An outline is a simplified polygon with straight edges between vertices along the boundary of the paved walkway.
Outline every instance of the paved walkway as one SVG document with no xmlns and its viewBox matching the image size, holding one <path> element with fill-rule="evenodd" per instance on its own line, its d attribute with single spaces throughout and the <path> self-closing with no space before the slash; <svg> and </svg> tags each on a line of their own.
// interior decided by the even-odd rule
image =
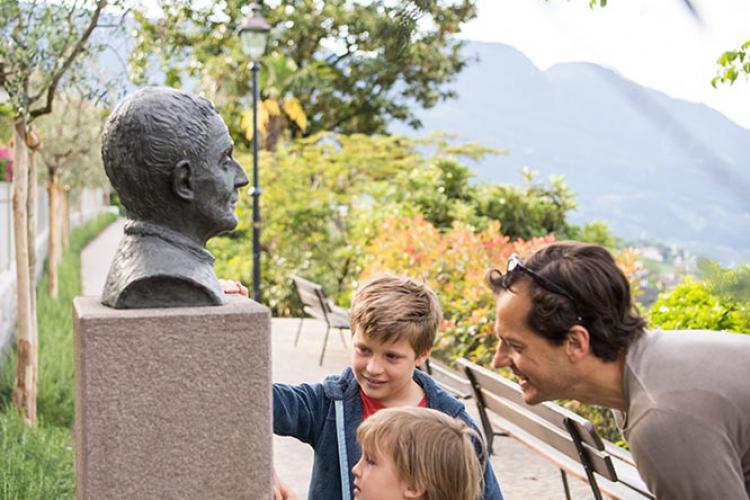
<svg viewBox="0 0 750 500">
<path fill-rule="evenodd" d="M 304 321 L 302 334 L 297 348 L 292 345 L 299 323 L 298 319 L 277 318 L 272 321 L 272 338 L 273 376 L 274 382 L 291 383 L 313 383 L 321 381 L 327 374 L 340 372 L 348 363 L 349 352 L 340 339 L 337 331 L 333 331 L 329 338 L 327 353 L 322 367 L 317 365 L 325 329 L 322 323 L 311 320 Z M 505 498 L 509 500 L 540 500 L 565 498 L 559 471 L 537 454 L 511 438 L 500 437 L 495 440 L 495 454 L 492 458 L 492 465 L 500 482 Z M 109 265 L 122 234 L 124 220 L 118 220 L 87 246 L 82 253 L 82 275 L 84 295 L 100 295 Z M 310 447 L 291 438 L 274 437 L 274 456 L 277 473 L 297 494 L 301 500 L 307 498 L 307 490 L 312 468 L 313 454 Z M 573 499 L 588 499 L 592 497 L 587 484 L 570 477 L 571 494 Z M 469 401 L 466 406 L 478 421 L 473 403 Z"/>
</svg>

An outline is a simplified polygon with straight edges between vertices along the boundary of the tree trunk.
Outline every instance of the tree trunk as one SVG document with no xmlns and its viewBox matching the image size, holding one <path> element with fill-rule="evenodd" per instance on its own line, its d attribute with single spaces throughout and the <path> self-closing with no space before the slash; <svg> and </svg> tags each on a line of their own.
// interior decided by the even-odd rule
<svg viewBox="0 0 750 500">
<path fill-rule="evenodd" d="M 33 288 L 29 271 L 29 245 L 27 228 L 29 223 L 27 207 L 29 193 L 26 142 L 26 122 L 22 120 L 15 123 L 13 128 L 14 148 L 14 168 L 12 201 L 16 258 L 18 320 L 17 325 L 17 348 L 18 360 L 15 386 L 13 396 L 14 404 L 23 412 L 25 420 L 29 425 L 34 426 L 36 421 L 36 369 L 37 339 L 32 320 L 35 314 L 31 297 Z"/>
<path fill-rule="evenodd" d="M 31 329 L 37 338 L 36 297 L 37 242 L 38 211 L 38 189 L 36 159 L 35 149 L 38 144 L 32 145 L 32 141 L 36 142 L 36 139 L 31 139 L 33 133 L 27 133 L 28 173 L 28 196 L 27 203 L 28 223 L 27 230 L 28 234 L 29 256 L 28 264 L 29 268 L 31 286 L 30 291 L 31 313 Z M 35 375 L 37 370 L 35 366 Z"/>
<path fill-rule="evenodd" d="M 70 188 L 66 186 L 61 186 L 61 191 L 63 207 L 63 217 L 62 240 L 63 248 L 68 248 L 70 241 L 69 242 L 70 233 Z"/>
<path fill-rule="evenodd" d="M 48 291 L 51 298 L 57 299 L 58 295 L 58 264 L 60 256 L 60 224 L 61 216 L 59 208 L 60 205 L 59 200 L 60 191 L 58 170 L 54 168 L 49 168 L 49 175 L 48 194 L 49 218 L 48 277 Z"/>
</svg>

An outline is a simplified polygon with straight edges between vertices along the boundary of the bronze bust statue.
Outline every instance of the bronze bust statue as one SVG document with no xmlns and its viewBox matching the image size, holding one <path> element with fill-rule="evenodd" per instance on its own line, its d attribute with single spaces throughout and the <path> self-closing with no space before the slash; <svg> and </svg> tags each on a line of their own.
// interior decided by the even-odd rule
<svg viewBox="0 0 750 500">
<path fill-rule="evenodd" d="M 125 209 L 129 220 L 108 274 L 101 303 L 116 308 L 141 308 L 221 305 L 227 302 L 213 270 L 214 257 L 204 248 L 209 238 L 233 229 L 239 223 L 235 211 L 239 188 L 248 184 L 248 177 L 232 156 L 233 142 L 221 117 L 209 100 L 169 88 L 149 87 L 126 97 L 116 108 L 106 122 L 102 139 L 102 156 L 105 170 Z"/>
</svg>

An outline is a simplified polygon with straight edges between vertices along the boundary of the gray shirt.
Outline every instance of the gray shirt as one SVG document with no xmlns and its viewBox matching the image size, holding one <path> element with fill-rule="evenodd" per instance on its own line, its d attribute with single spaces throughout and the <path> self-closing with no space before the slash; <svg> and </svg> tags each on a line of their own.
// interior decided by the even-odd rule
<svg viewBox="0 0 750 500">
<path fill-rule="evenodd" d="M 614 412 L 617 422 L 629 444 L 638 469 L 643 479 L 658 499 L 721 499 L 726 500 L 750 498 L 750 335 L 702 331 L 673 331 L 667 332 L 648 332 L 628 349 L 624 373 L 624 388 L 628 409 L 626 413 Z"/>
</svg>

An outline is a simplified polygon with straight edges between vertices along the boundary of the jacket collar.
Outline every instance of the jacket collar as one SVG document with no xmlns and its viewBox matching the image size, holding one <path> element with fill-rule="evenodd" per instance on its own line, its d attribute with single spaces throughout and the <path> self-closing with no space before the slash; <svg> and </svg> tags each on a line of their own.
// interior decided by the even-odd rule
<svg viewBox="0 0 750 500">
<path fill-rule="evenodd" d="M 439 410 L 454 417 L 464 410 L 464 405 L 443 391 L 431 377 L 423 371 L 415 369 L 413 376 L 414 380 L 421 386 L 427 396 L 429 407 Z M 334 400 L 342 400 L 347 401 L 359 397 L 359 386 L 354 377 L 352 367 L 348 367 L 339 375 L 331 375 L 326 378 L 323 383 L 325 393 L 330 398 Z"/>
</svg>

